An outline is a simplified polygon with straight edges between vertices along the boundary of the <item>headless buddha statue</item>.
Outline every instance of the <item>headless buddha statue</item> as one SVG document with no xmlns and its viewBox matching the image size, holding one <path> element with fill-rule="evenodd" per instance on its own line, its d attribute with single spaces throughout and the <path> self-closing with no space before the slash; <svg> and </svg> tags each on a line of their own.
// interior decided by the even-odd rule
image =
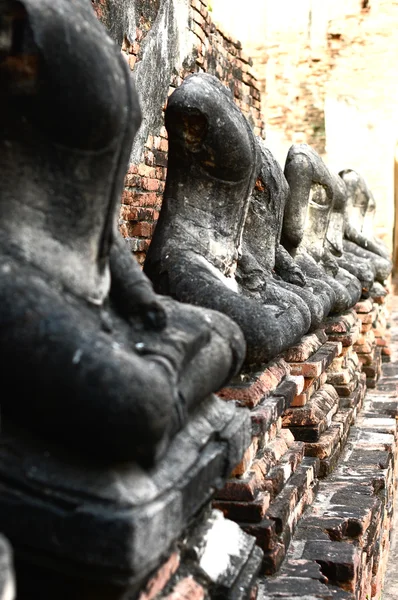
<svg viewBox="0 0 398 600">
<path fill-rule="evenodd" d="M 296 306 L 305 313 L 309 310 L 311 318 L 310 330 L 318 328 L 332 308 L 330 295 L 321 281 L 315 279 L 308 281 L 288 253 L 280 245 L 280 240 L 284 208 L 290 192 L 289 187 L 280 166 L 262 140 L 258 139 L 261 155 L 261 167 L 251 199 L 243 233 L 242 256 L 238 266 L 237 276 L 242 288 L 259 297 L 265 303 L 283 304 Z"/>
<path fill-rule="evenodd" d="M 0 353 L 5 394 L 1 396 L 2 428 L 0 451 L 0 529 L 15 547 L 18 597 L 67 600 L 116 599 L 135 597 L 149 576 L 165 559 L 193 516 L 208 503 L 216 486 L 222 484 L 250 441 L 249 415 L 213 396 L 241 367 L 245 354 L 245 340 L 238 326 L 225 315 L 158 296 L 132 256 L 117 229 L 120 200 L 134 136 L 142 119 L 128 64 L 95 15 L 90 0 L 7 0 L 0 3 Z"/>
<path fill-rule="evenodd" d="M 368 261 L 372 264 L 375 270 L 375 280 L 380 283 L 384 284 L 392 269 L 392 263 L 389 256 L 388 251 L 383 244 L 373 235 L 369 235 L 369 226 L 374 216 L 375 206 L 374 198 L 369 189 L 363 177 L 357 172 L 351 169 L 346 169 L 338 173 L 346 185 L 348 201 L 347 202 L 347 219 L 344 234 L 343 246 L 345 251 L 350 254 Z M 369 205 L 369 213 L 367 219 L 365 216 L 367 211 Z M 365 223 L 365 231 L 362 230 Z"/>
<path fill-rule="evenodd" d="M 335 294 L 335 298 L 331 313 L 342 313 L 354 306 L 361 296 L 362 287 L 357 278 L 338 266 L 335 260 L 325 249 L 325 239 L 333 204 L 333 181 L 328 169 L 316 151 L 306 144 L 293 144 L 289 150 L 286 160 L 284 172 L 290 188 L 290 200 L 286 203 L 282 231 L 282 243 L 289 252 L 306 275 L 312 277 L 323 280 L 324 284 L 332 288 Z"/>
<path fill-rule="evenodd" d="M 233 318 L 243 331 L 247 343 L 246 366 L 265 363 L 301 338 L 310 326 L 310 314 L 303 301 L 275 303 L 275 296 L 268 297 L 263 280 L 257 282 L 255 290 L 248 289 L 235 275 L 241 252 L 241 237 L 251 195 L 261 165 L 258 143 L 245 117 L 233 101 L 231 93 L 217 78 L 207 74 L 195 74 L 188 77 L 169 97 L 165 118 L 169 144 L 167 179 L 161 211 L 143 269 L 152 281 L 157 292 L 170 295 L 181 301 L 216 309 Z"/>
<path fill-rule="evenodd" d="M 2 397 L 2 415 L 45 437 L 54 439 L 72 449 L 91 453 L 108 461 L 133 459 L 151 465 L 164 445 L 182 427 L 193 409 L 239 370 L 245 354 L 244 340 L 238 326 L 225 316 L 157 296 L 117 231 L 117 218 L 132 141 L 142 116 L 126 62 L 95 16 L 89 0 L 12 0 L 0 3 L 1 48 L 0 55 L 0 288 L 1 306 L 0 348 L 4 382 L 14 393 Z"/>
<path fill-rule="evenodd" d="M 333 172 L 330 172 L 332 178 L 334 189 L 334 197 L 332 210 L 326 236 L 326 245 L 335 258 L 339 266 L 352 274 L 361 282 L 362 288 L 362 296 L 367 298 L 374 283 L 375 275 L 375 269 L 372 263 L 368 260 L 356 256 L 345 251 L 343 245 L 343 240 L 344 232 L 347 220 L 347 207 L 348 197 L 346 185 L 343 179 Z"/>
</svg>

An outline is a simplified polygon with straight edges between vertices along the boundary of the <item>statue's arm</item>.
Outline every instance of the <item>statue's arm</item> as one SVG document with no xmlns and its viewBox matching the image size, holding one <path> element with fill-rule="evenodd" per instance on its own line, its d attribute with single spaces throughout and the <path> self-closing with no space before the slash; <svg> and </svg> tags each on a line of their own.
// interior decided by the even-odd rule
<svg viewBox="0 0 398 600">
<path fill-rule="evenodd" d="M 329 249 L 325 247 L 321 261 L 320 261 L 325 270 L 326 273 L 334 278 L 336 276 L 339 270 L 339 265 L 337 260 L 335 256 L 333 256 Z"/>
<path fill-rule="evenodd" d="M 131 253 L 121 235 L 117 232 L 114 237 L 110 252 L 111 288 L 111 297 L 118 311 L 126 317 L 140 315 L 148 328 L 159 330 L 164 328 L 166 324 L 166 319 L 165 312 L 159 301 L 159 296 L 154 292 L 152 284 L 148 278 L 143 272 L 135 257 Z"/>
<path fill-rule="evenodd" d="M 384 258 L 389 258 L 385 250 L 382 246 L 378 244 L 376 240 L 367 237 L 353 227 L 348 224 L 347 223 L 344 234 L 346 239 L 355 243 L 361 247 L 380 256 Z"/>
<path fill-rule="evenodd" d="M 276 247 L 275 258 L 275 273 L 285 281 L 302 287 L 306 286 L 306 278 L 303 272 L 291 256 L 283 246 L 280 244 Z"/>
</svg>

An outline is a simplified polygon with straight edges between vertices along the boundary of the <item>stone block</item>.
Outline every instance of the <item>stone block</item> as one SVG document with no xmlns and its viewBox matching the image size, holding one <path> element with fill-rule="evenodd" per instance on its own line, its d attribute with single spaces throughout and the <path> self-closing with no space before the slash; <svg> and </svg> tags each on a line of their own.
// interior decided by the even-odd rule
<svg viewBox="0 0 398 600">
<path fill-rule="evenodd" d="M 271 495 L 266 491 L 260 491 L 253 501 L 248 502 L 228 500 L 221 500 L 215 499 L 212 504 L 214 508 L 222 511 L 226 518 L 239 522 L 252 522 L 257 523 L 263 519 L 270 504 Z"/>
<path fill-rule="evenodd" d="M 341 397 L 349 397 L 356 389 L 358 385 L 358 378 L 353 378 L 350 382 L 345 384 L 339 385 L 336 384 L 333 386 L 337 394 Z"/>
<path fill-rule="evenodd" d="M 252 588 L 256 587 L 256 579 L 262 562 L 262 551 L 256 544 L 255 538 L 247 534 L 235 523 L 224 518 L 220 511 L 213 510 L 207 519 L 199 523 L 193 530 L 184 544 L 184 551 L 191 561 L 195 561 L 202 586 L 205 581 L 212 591 L 212 597 L 222 598 L 226 600 L 249 600 Z"/>
<path fill-rule="evenodd" d="M 304 457 L 304 442 L 295 442 L 282 457 L 279 462 L 266 473 L 263 477 L 263 484 L 271 496 L 271 502 L 280 493 L 285 485 L 289 480 L 291 476 L 297 469 L 301 463 Z"/>
<path fill-rule="evenodd" d="M 247 502 L 254 501 L 260 491 L 263 487 L 263 482 L 258 470 L 249 470 L 240 477 L 232 477 L 228 479 L 223 488 L 215 492 L 215 499 L 220 500 Z"/>
<path fill-rule="evenodd" d="M 363 344 L 359 344 L 355 343 L 354 345 L 354 349 L 357 353 L 358 355 L 361 354 L 368 354 L 373 352 L 376 346 L 375 342 L 371 342 L 366 341 L 365 340 Z"/>
<path fill-rule="evenodd" d="M 286 410 L 282 419 L 283 427 L 288 427 L 292 432 L 296 440 L 309 441 L 317 441 L 320 434 L 324 432 L 330 425 L 333 415 L 337 412 L 339 404 L 339 399 L 334 387 L 326 383 L 321 389 L 312 396 L 305 406 Z"/>
<path fill-rule="evenodd" d="M 265 399 L 255 408 L 250 412 L 250 416 L 252 424 L 252 433 L 259 436 L 263 433 L 267 432 L 273 424 L 275 424 L 282 415 L 286 407 L 286 404 L 284 396 L 278 396 L 276 397 L 270 397 Z"/>
<path fill-rule="evenodd" d="M 266 579 L 259 584 L 259 592 L 261 600 L 269 600 L 279 598 L 284 598 L 287 600 L 292 600 L 295 598 L 302 598 L 306 600 L 314 600 L 318 599 L 327 600 L 333 600 L 332 592 L 328 590 L 327 586 L 318 580 L 304 577 L 278 577 L 274 579 Z"/>
<path fill-rule="evenodd" d="M 342 333 L 332 333 L 332 332 L 328 334 L 328 339 L 331 341 L 340 342 L 343 347 L 347 347 L 351 346 L 355 344 L 359 337 L 360 330 L 359 326 L 354 326 L 348 332 Z"/>
<path fill-rule="evenodd" d="M 362 300 L 357 303 L 354 307 L 354 311 L 358 314 L 363 313 L 368 313 L 372 311 L 373 307 L 373 299 L 369 298 L 369 299 Z"/>
<path fill-rule="evenodd" d="M 234 467 L 231 473 L 232 477 L 242 476 L 249 470 L 254 460 L 257 453 L 258 447 L 258 439 L 255 437 L 253 437 L 251 442 L 246 449 L 242 458 L 238 464 Z"/>
<path fill-rule="evenodd" d="M 340 371 L 334 371 L 330 372 L 330 370 L 327 374 L 327 383 L 331 384 L 332 385 L 342 385 L 350 383 L 352 376 L 349 370 L 347 369 L 343 369 Z"/>
<path fill-rule="evenodd" d="M 326 342 L 313 354 L 306 360 L 302 362 L 293 362 L 289 363 L 292 376 L 293 375 L 301 375 L 306 378 L 318 378 L 327 368 L 339 353 L 339 345 L 332 342 Z"/>
<path fill-rule="evenodd" d="M 341 441 L 348 432 L 350 425 L 352 410 L 343 411 L 341 411 L 335 415 L 329 428 L 323 433 L 322 433 L 317 442 L 313 443 L 305 442 L 305 455 L 317 457 L 321 461 L 330 458 L 338 446 L 341 452 L 340 445 Z"/>
<path fill-rule="evenodd" d="M 210 501 L 216 487 L 221 487 L 235 465 L 240 459 L 250 435 L 250 422 L 248 412 L 211 396 L 200 405 L 183 429 L 177 433 L 154 467 L 145 469 L 134 463 L 126 463 L 104 466 L 97 462 L 69 454 L 65 457 L 61 448 L 49 447 L 45 441 L 15 435 L 13 427 L 3 428 L 1 449 L 0 474 L 3 489 L 7 486 L 7 493 L 0 497 L 0 515 L 7 515 L 1 527 L 17 547 L 27 532 L 41 541 L 40 561 L 44 566 L 48 560 L 55 571 L 57 560 L 63 573 L 72 568 L 76 577 L 83 577 L 88 569 L 99 584 L 127 586 L 130 594 L 140 591 L 148 576 L 158 569 L 194 516 Z M 14 484 L 5 486 L 11 472 Z M 24 502 L 24 511 L 20 510 L 22 497 Z"/>
<path fill-rule="evenodd" d="M 305 361 L 319 349 L 327 340 L 327 336 L 323 330 L 317 330 L 319 331 L 303 336 L 299 343 L 291 347 L 283 353 L 283 357 L 288 363 L 301 362 Z"/>
<path fill-rule="evenodd" d="M 276 529 L 277 534 L 281 534 L 289 523 L 295 518 L 295 509 L 301 499 L 310 486 L 312 486 L 317 476 L 319 468 L 319 460 L 307 457 L 303 459 L 302 463 L 295 473 L 280 493 L 271 504 L 267 512 L 267 517 L 275 521 Z"/>
<path fill-rule="evenodd" d="M 278 386 L 285 377 L 290 374 L 290 369 L 288 364 L 283 359 L 279 359 L 269 363 L 263 371 L 254 373 L 254 372 L 241 373 L 230 381 L 232 382 L 217 392 L 217 395 L 224 400 L 232 400 L 243 406 L 250 408 L 257 406 L 262 400 L 270 395 Z"/>
<path fill-rule="evenodd" d="M 305 544 L 303 558 L 314 560 L 320 565 L 322 573 L 328 578 L 329 582 L 338 585 L 348 591 L 355 592 L 357 586 L 361 561 L 361 554 L 358 548 L 349 543 L 343 542 L 334 542 L 310 541 Z"/>
<path fill-rule="evenodd" d="M 328 316 L 325 321 L 325 333 L 327 334 L 329 340 L 329 334 L 338 333 L 348 333 L 352 328 L 356 326 L 358 322 L 358 318 L 356 312 L 352 310 L 340 315 L 332 316 Z"/>
<path fill-rule="evenodd" d="M 284 559 L 286 554 L 286 550 L 285 545 L 281 543 L 277 543 L 275 547 L 272 550 L 264 551 L 262 564 L 261 569 L 261 573 L 265 575 L 274 575 L 279 569 Z M 259 585 L 259 598 L 264 598 L 263 591 Z"/>
</svg>

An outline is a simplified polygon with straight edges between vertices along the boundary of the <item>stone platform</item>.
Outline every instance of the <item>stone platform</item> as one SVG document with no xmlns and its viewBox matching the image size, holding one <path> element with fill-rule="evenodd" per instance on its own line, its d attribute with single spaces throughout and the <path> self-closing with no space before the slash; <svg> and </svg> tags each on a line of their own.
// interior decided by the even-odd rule
<svg viewBox="0 0 398 600">
<path fill-rule="evenodd" d="M 284 559 L 276 575 L 259 578 L 258 600 L 273 600 L 279 598 L 314 599 L 380 600 L 385 580 L 390 587 L 396 579 L 396 565 L 392 564 L 389 574 L 388 560 L 396 499 L 398 446 L 397 427 L 398 334 L 388 343 L 390 363 L 380 359 L 380 373 L 374 380 L 374 386 L 367 390 L 365 398 L 356 405 L 356 413 L 348 430 L 346 445 L 331 472 L 322 478 L 318 477 L 318 490 L 313 502 L 306 510 L 296 527 Z M 373 330 L 379 325 L 380 304 L 373 300 L 361 307 L 363 315 L 373 315 L 360 319 L 362 326 L 350 345 L 358 347 L 364 321 L 368 320 Z M 391 318 L 393 333 L 398 327 L 398 297 Z M 348 409 L 350 395 L 340 395 L 340 411 Z M 342 365 L 341 356 L 334 359 L 335 369 L 329 367 L 328 373 L 337 373 Z M 366 372 L 360 376 L 358 384 L 365 388 L 369 377 Z M 385 588 L 386 600 L 394 600 Z M 374 343 L 373 350 L 384 346 Z M 336 381 L 335 389 L 340 389 Z"/>
</svg>

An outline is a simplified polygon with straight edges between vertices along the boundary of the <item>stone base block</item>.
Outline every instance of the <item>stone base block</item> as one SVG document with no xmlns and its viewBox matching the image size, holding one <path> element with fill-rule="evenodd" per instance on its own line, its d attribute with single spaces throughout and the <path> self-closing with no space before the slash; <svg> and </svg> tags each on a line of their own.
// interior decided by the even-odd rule
<svg viewBox="0 0 398 600">
<path fill-rule="evenodd" d="M 32 588 L 44 581 L 49 584 L 48 597 L 41 586 L 39 595 L 30 597 L 85 600 L 92 597 L 111 600 L 128 593 L 132 596 L 142 588 L 150 574 L 158 569 L 192 519 L 209 503 L 215 489 L 223 485 L 250 442 L 250 413 L 212 396 L 200 405 L 183 430 L 176 435 L 153 468 L 145 469 L 134 463 L 106 465 L 71 455 L 60 447 L 30 438 L 27 433 L 4 423 L 0 453 L 0 528 L 10 540 L 18 556 L 20 572 L 30 572 L 28 583 Z M 98 591 L 101 587 L 108 592 L 105 597 Z M 50 581 L 60 589 L 51 589 Z M 21 576 L 17 585 L 24 586 Z"/>
</svg>

